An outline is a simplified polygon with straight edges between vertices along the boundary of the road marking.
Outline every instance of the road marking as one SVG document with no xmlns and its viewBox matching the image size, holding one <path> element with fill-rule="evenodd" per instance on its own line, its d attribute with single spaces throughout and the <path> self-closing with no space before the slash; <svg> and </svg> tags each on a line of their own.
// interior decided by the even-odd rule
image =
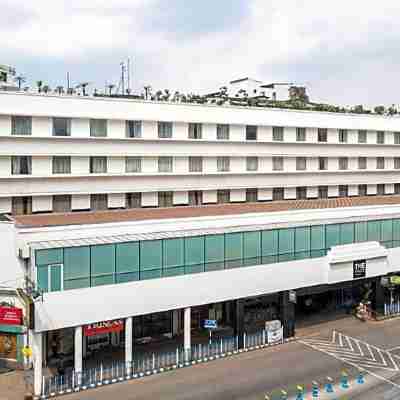
<svg viewBox="0 0 400 400">
<path fill-rule="evenodd" d="M 396 347 L 391 348 L 387 350 L 387 351 L 391 352 L 396 350 L 400 350 L 400 346 L 396 346 Z"/>
</svg>

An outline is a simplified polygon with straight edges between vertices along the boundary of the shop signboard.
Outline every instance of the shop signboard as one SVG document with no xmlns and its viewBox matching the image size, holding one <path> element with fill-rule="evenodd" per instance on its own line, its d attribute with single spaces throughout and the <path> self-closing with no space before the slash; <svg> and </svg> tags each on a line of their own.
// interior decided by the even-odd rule
<svg viewBox="0 0 400 400">
<path fill-rule="evenodd" d="M 389 277 L 390 281 L 390 284 L 395 285 L 395 286 L 400 285 L 400 276 L 398 276 L 394 275 L 396 276 L 391 276 Z"/>
<path fill-rule="evenodd" d="M 354 279 L 361 278 L 365 278 L 366 276 L 366 260 L 357 260 L 353 261 L 353 277 Z"/>
<path fill-rule="evenodd" d="M 204 320 L 204 324 L 203 325 L 205 329 L 217 329 L 217 320 Z"/>
<path fill-rule="evenodd" d="M 87 336 L 93 336 L 97 335 L 110 333 L 115 332 L 119 332 L 123 330 L 124 328 L 124 321 L 121 319 L 118 320 L 106 321 L 91 324 L 87 325 L 84 326 L 84 335 Z"/>
<path fill-rule="evenodd" d="M 283 328 L 282 324 L 280 320 L 274 320 L 270 321 L 266 321 L 265 323 L 265 327 L 267 335 L 267 341 L 270 345 L 271 344 L 282 342 L 283 338 Z"/>
<path fill-rule="evenodd" d="M 10 306 L 0 306 L 0 326 L 1 324 L 8 325 L 22 325 L 23 311 L 22 309 Z"/>
</svg>

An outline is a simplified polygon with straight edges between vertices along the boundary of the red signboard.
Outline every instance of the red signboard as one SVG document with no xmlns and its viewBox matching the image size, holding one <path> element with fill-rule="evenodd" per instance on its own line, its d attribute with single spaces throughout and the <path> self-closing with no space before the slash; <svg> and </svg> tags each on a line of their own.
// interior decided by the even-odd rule
<svg viewBox="0 0 400 400">
<path fill-rule="evenodd" d="M 22 325 L 23 311 L 22 309 L 14 307 L 6 306 L 0 306 L 0 326 L 1 324 L 10 325 Z"/>
<path fill-rule="evenodd" d="M 119 332 L 123 330 L 124 328 L 124 321 L 122 320 L 114 320 L 112 321 L 105 321 L 92 324 L 84 326 L 84 335 L 87 336 L 93 336 L 101 334 L 109 333 L 114 332 Z"/>
</svg>

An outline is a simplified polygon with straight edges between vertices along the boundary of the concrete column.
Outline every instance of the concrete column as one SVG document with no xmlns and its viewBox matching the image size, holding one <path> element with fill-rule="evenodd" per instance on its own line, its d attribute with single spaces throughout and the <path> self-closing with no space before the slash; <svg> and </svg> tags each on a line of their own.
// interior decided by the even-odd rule
<svg viewBox="0 0 400 400">
<path fill-rule="evenodd" d="M 283 327 L 283 334 L 285 338 L 293 337 L 295 334 L 295 304 L 289 301 L 289 291 L 285 291 L 280 293 L 280 316 Z"/>
<path fill-rule="evenodd" d="M 33 366 L 34 372 L 34 396 L 40 396 L 42 391 L 42 385 L 43 373 L 42 369 L 43 361 L 43 333 L 32 333 L 31 337 L 32 347 Z"/>
<path fill-rule="evenodd" d="M 374 311 L 380 314 L 384 314 L 385 293 L 385 289 L 381 284 L 381 277 L 378 277 L 375 281 L 373 286 L 374 292 L 374 294 L 372 304 Z"/>
<path fill-rule="evenodd" d="M 78 378 L 78 382 L 77 380 L 78 386 L 81 382 L 81 378 L 80 375 L 82 371 L 82 346 L 83 342 L 82 337 L 82 326 L 77 326 L 79 327 L 75 327 L 74 336 L 74 368 Z"/>
<path fill-rule="evenodd" d="M 172 313 L 172 334 L 173 336 L 177 336 L 179 333 L 179 320 L 180 320 L 179 316 L 180 310 L 173 310 Z"/>
<path fill-rule="evenodd" d="M 125 352 L 126 374 L 130 376 L 133 371 L 132 372 L 133 350 L 133 317 L 128 317 L 125 321 Z"/>
<path fill-rule="evenodd" d="M 190 360 L 191 340 L 191 309 L 192 308 L 188 307 L 184 309 L 184 347 L 186 360 L 184 361 L 188 362 Z"/>
<path fill-rule="evenodd" d="M 83 358 L 86 358 L 87 352 L 87 337 L 84 335 L 83 334 L 82 341 L 82 354 Z"/>
<path fill-rule="evenodd" d="M 244 299 L 233 300 L 232 315 L 232 319 L 234 332 L 234 336 L 238 336 L 238 348 L 242 348 L 244 344 Z"/>
</svg>

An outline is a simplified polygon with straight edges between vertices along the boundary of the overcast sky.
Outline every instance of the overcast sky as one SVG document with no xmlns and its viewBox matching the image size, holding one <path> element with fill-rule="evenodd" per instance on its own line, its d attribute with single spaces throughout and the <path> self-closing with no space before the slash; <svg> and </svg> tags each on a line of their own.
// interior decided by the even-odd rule
<svg viewBox="0 0 400 400">
<path fill-rule="evenodd" d="M 68 70 L 74 82 L 91 81 L 96 87 L 104 87 L 104 81 L 118 82 L 121 61 L 130 57 L 132 61 L 133 87 L 138 90 L 147 83 L 154 88 L 201 92 L 217 88 L 233 79 L 249 76 L 266 82 L 291 81 L 307 84 L 311 99 L 346 105 L 359 104 L 400 104 L 399 88 L 400 52 L 400 0 L 337 0 L 333 1 L 315 0 L 44 0 L 0 0 L 0 63 L 12 65 L 32 82 L 43 80 L 51 86 L 65 85 L 65 75 Z"/>
</svg>

